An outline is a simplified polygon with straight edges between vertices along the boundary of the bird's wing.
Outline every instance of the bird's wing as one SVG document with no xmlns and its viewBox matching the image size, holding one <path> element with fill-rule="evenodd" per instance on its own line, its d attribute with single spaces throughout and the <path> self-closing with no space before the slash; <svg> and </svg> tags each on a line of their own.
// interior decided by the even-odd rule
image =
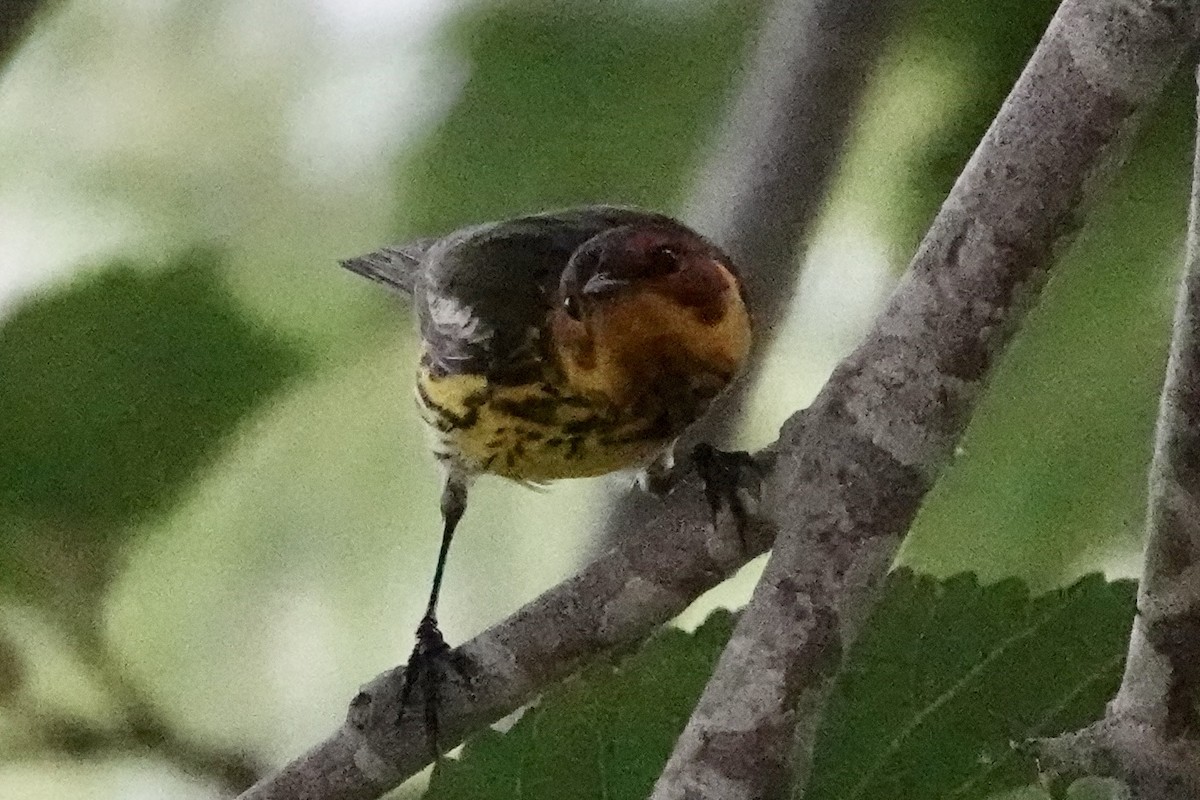
<svg viewBox="0 0 1200 800">
<path fill-rule="evenodd" d="M 613 227 L 665 220 L 661 215 L 626 208 L 595 206 L 539 214 L 464 229 L 442 239 L 426 253 L 414 294 L 427 355 L 435 366 L 446 372 L 484 374 L 495 380 L 510 376 L 518 380 L 537 368 L 543 357 L 542 334 L 553 303 L 561 274 L 573 252 L 589 239 Z"/>
</svg>

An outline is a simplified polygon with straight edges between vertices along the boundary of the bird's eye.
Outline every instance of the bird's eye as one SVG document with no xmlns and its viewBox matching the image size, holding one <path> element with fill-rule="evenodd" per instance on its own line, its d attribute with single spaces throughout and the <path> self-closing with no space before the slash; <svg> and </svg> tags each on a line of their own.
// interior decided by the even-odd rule
<svg viewBox="0 0 1200 800">
<path fill-rule="evenodd" d="M 664 245 L 653 248 L 648 254 L 652 274 L 659 275 L 675 272 L 680 266 L 679 256 L 676 250 L 669 246 Z"/>
<path fill-rule="evenodd" d="M 579 301 L 577 297 L 573 295 L 568 295 L 563 301 L 563 310 L 572 320 L 579 321 L 581 318 L 581 309 Z"/>
</svg>

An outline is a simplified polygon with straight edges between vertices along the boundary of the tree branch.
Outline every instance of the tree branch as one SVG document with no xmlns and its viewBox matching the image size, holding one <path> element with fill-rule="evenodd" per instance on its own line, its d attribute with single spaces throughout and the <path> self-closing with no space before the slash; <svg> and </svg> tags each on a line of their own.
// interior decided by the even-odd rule
<svg viewBox="0 0 1200 800">
<path fill-rule="evenodd" d="M 903 531 L 961 433 L 984 381 L 1028 303 L 1039 291 L 1055 254 L 1078 226 L 1081 202 L 1095 190 L 1137 111 L 1159 88 L 1188 40 L 1182 2 L 1138 13 L 1132 0 L 1072 1 L 1064 6 L 1028 68 L 943 208 L 899 290 L 865 344 L 839 367 L 814 407 L 791 418 L 763 465 L 774 463 L 758 521 L 747 532 L 748 552 L 741 552 L 737 532 L 725 523 L 713 532 L 697 482 L 691 478 L 666 500 L 659 518 L 570 579 L 453 652 L 465 679 L 447 684 L 440 705 L 443 745 L 503 716 L 597 655 L 636 642 L 768 545 L 773 533 L 768 519 L 788 520 L 789 528 L 656 792 L 661 797 L 682 796 L 690 787 L 706 797 L 773 797 L 783 785 L 796 696 L 819 702 L 841 649 L 852 641 Z M 376 677 L 353 701 L 346 722 L 331 738 L 243 795 L 244 800 L 360 800 L 379 796 L 419 770 L 429 759 L 420 708 L 400 714 L 401 668 Z M 804 706 L 806 731 L 817 717 Z"/>
<path fill-rule="evenodd" d="M 708 522 L 712 516 L 697 480 L 690 475 L 668 498 L 658 519 L 640 537 L 628 537 L 573 577 L 546 592 L 518 612 L 452 651 L 465 679 L 445 684 L 439 711 L 441 745 L 447 746 L 533 700 L 538 693 L 602 654 L 637 643 L 771 544 L 774 528 L 759 520 L 746 531 L 747 550 L 743 552 L 737 531 L 728 525 L 714 532 Z M 401 714 L 399 700 L 404 668 L 399 667 L 377 677 L 353 699 L 345 725 L 329 739 L 242 795 L 243 800 L 363 800 L 380 796 L 427 765 L 431 758 L 420 708 Z"/>
<path fill-rule="evenodd" d="M 243 752 L 202 742 L 178 729 L 159 709 L 147 692 L 140 686 L 98 634 L 88 639 L 86 632 L 77 642 L 83 661 L 117 707 L 121 716 L 121 728 L 112 732 L 111 742 L 100 736 L 94 740 L 99 747 L 92 753 L 79 749 L 75 755 L 105 755 L 105 746 L 158 758 L 192 777 L 211 782 L 229 796 L 234 796 L 259 779 L 266 771 L 256 758 Z M 97 730 L 77 721 L 74 729 L 68 724 L 61 732 Z M 70 718 L 64 717 L 60 720 L 70 724 Z"/>
<path fill-rule="evenodd" d="M 817 215 L 847 137 L 848 125 L 865 89 L 870 68 L 879 52 L 896 0 L 780 0 L 770 9 L 740 89 L 726 116 L 712 155 L 698 179 L 683 218 L 720 244 L 743 270 L 757 320 L 768 342 L 792 298 L 791 288 L 796 276 L 796 250 Z"/>
<path fill-rule="evenodd" d="M 845 143 L 850 121 L 860 104 L 870 70 L 894 15 L 897 0 L 778 0 L 769 8 L 753 53 L 709 157 L 686 204 L 682 218 L 722 246 L 744 273 L 755 321 L 755 347 L 750 366 L 733 387 L 718 398 L 703 420 L 686 433 L 677 450 L 683 454 L 697 441 L 724 442 L 738 422 L 766 354 L 788 310 L 799 269 L 798 248 L 815 223 Z M 607 545 L 625 534 L 640 530 L 657 510 L 655 501 L 639 493 L 615 494 L 601 541 Z"/>
<path fill-rule="evenodd" d="M 58 629 L 74 648 L 74 655 L 105 694 L 115 710 L 116 719 L 105 724 L 47 706 L 43 699 L 32 696 L 25 675 L 27 669 L 14 644 L 0 637 L 0 709 L 18 721 L 28 740 L 23 748 L 4 747 L 4 760 L 60 755 L 78 759 L 97 759 L 130 756 L 157 758 L 184 773 L 210 783 L 229 796 L 237 795 L 266 772 L 254 758 L 240 752 L 204 743 L 177 729 L 158 709 L 152 699 L 135 681 L 98 633 L 96 620 L 73 618 L 59 614 L 56 620 Z"/>
<path fill-rule="evenodd" d="M 712 797 L 733 800 L 784 797 L 794 754 L 800 754 L 793 797 L 802 793 L 812 741 L 832 678 L 873 604 L 875 594 L 924 495 L 951 457 L 988 375 L 1030 302 L 1038 295 L 1055 257 L 1079 226 L 1081 205 L 1102 182 L 1132 125 L 1134 112 L 1159 90 L 1196 30 L 1194 3 L 1145 0 L 1067 0 L 940 211 L 886 312 L 863 344 L 841 364 L 800 427 L 784 426 L 781 461 L 770 486 L 776 519 L 785 520 L 768 566 L 653 794 L 654 800 Z"/>
<path fill-rule="evenodd" d="M 251 760 L 183 737 L 168 727 L 146 720 L 123 720 L 118 726 L 104 726 L 75 715 L 49 710 L 25 702 L 20 704 L 6 704 L 4 708 L 27 729 L 29 741 L 22 747 L 5 746 L 5 761 L 36 760 L 57 756 L 78 760 L 132 757 L 157 759 L 196 779 L 209 782 L 227 796 L 233 796 L 251 784 L 263 772 Z"/>
<path fill-rule="evenodd" d="M 1154 455 L 1150 470 L 1146 557 L 1122 685 L 1101 721 L 1077 733 L 1035 743 L 1042 756 L 1058 765 L 1125 779 L 1136 797 L 1157 800 L 1200 797 L 1200 637 L 1200 131 L 1198 127 L 1185 268 L 1177 302 L 1170 355 L 1161 400 Z M 1200 125 L 1200 98 L 1198 94 L 1197 118 Z"/>
</svg>

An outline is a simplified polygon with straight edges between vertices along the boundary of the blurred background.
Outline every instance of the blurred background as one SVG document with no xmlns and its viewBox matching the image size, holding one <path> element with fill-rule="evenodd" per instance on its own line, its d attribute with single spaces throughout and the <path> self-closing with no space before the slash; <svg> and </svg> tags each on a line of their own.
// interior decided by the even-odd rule
<svg viewBox="0 0 1200 800">
<path fill-rule="evenodd" d="M 465 223 L 583 202 L 618 202 L 678 211 L 689 194 L 763 16 L 763 4 L 741 0 L 511 0 L 69 0 L 46 2 L 0 60 L 0 798 L 217 798 L 314 743 L 338 725 L 358 684 L 407 657 L 438 545 L 437 478 L 409 395 L 414 353 L 411 316 L 396 299 L 336 267 L 336 260 L 411 236 L 440 233 Z M 1090 571 L 1136 574 L 1145 479 L 1184 229 L 1192 131 L 1192 85 L 1180 78 L 1153 112 L 1119 181 L 1098 207 L 1003 364 L 951 468 L 930 496 L 901 559 L 936 576 L 971 570 L 990 581 L 1014 575 L 1043 591 Z M 739 432 L 744 446 L 765 445 L 864 333 L 1055 9 L 1049 0 L 900 0 L 826 203 L 806 246 L 795 296 Z M 452 555 L 440 616 L 453 642 L 469 637 L 574 571 L 594 548 L 615 479 L 564 483 L 543 494 L 481 480 Z M 756 564 L 684 615 L 690 626 L 714 606 L 744 603 Z"/>
</svg>

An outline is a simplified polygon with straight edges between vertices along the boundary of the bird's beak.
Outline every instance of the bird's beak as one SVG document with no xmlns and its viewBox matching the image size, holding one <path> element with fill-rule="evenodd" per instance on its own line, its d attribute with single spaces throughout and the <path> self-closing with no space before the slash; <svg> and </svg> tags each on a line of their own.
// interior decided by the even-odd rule
<svg viewBox="0 0 1200 800">
<path fill-rule="evenodd" d="M 597 273 L 588 279 L 582 289 L 582 294 L 595 297 L 612 295 L 626 288 L 631 283 L 626 279 L 617 278 L 605 273 Z"/>
</svg>

